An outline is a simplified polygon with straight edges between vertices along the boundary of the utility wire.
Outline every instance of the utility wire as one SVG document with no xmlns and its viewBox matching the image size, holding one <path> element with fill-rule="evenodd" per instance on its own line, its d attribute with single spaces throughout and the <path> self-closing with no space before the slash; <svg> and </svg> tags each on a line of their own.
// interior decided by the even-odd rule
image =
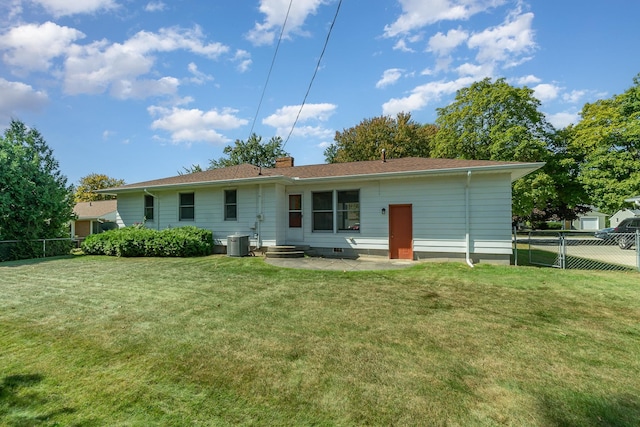
<svg viewBox="0 0 640 427">
<path fill-rule="evenodd" d="M 253 133 L 253 132 L 257 119 L 265 94 L 274 65 L 281 41 L 282 40 L 288 18 L 292 5 L 293 0 L 290 1 L 288 8 L 277 43 L 272 60 L 265 83 L 263 89 L 256 112 L 254 118 L 249 135 L 249 138 Z"/>
<path fill-rule="evenodd" d="M 308 87 L 302 103 L 289 133 L 282 146 L 283 149 L 289 140 L 294 129 L 299 119 L 302 110 L 305 104 L 318 70 L 330 38 L 331 33 L 337 18 L 342 2 L 342 0 L 339 0 L 335 14 L 332 22 L 326 37 L 325 42 Z"/>
</svg>

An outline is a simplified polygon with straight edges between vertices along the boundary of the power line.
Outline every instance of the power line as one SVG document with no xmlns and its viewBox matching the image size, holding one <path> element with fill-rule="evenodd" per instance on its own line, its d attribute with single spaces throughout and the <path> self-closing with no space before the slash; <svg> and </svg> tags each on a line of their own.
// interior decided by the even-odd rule
<svg viewBox="0 0 640 427">
<path fill-rule="evenodd" d="M 282 27 L 277 43 L 272 60 L 265 83 L 263 89 L 250 131 L 249 138 L 253 133 L 253 132 L 257 119 L 265 94 L 275 62 L 276 58 L 283 36 L 288 18 L 292 5 L 293 0 L 290 0 L 288 8 Z"/>
<path fill-rule="evenodd" d="M 339 0 L 336 11 L 331 24 L 323 47 L 320 56 L 318 60 L 313 74 L 309 84 L 305 95 L 302 103 L 289 133 L 282 146 L 283 150 L 290 138 L 293 131 L 299 119 L 302 110 L 305 104 L 318 70 L 330 38 L 331 33 L 337 18 L 342 2 L 342 0 Z"/>
</svg>

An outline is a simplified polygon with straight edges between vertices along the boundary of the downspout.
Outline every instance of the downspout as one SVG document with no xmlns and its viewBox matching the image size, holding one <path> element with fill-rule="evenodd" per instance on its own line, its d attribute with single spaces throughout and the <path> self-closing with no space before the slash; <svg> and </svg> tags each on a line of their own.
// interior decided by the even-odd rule
<svg viewBox="0 0 640 427">
<path fill-rule="evenodd" d="M 143 191 L 147 194 L 154 198 L 154 200 L 157 200 L 158 209 L 157 210 L 157 220 L 156 222 L 157 226 L 157 230 L 160 230 L 160 211 L 159 202 L 160 204 L 159 198 L 155 195 L 149 192 L 148 192 L 146 188 L 144 188 Z"/>
<path fill-rule="evenodd" d="M 263 191 L 262 184 L 258 184 L 258 210 L 256 230 L 257 235 L 256 244 L 256 250 L 259 250 L 261 247 L 261 223 L 263 220 Z"/>
<path fill-rule="evenodd" d="M 471 250 L 470 227 L 470 190 L 471 173 L 470 169 L 467 173 L 467 179 L 465 189 L 465 220 L 466 242 L 466 262 L 471 268 L 475 267 L 470 257 Z"/>
</svg>

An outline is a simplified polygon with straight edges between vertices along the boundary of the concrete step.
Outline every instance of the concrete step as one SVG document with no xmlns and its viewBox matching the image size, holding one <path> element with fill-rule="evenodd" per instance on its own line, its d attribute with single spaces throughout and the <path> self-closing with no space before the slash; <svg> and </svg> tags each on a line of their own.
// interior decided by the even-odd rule
<svg viewBox="0 0 640 427">
<path fill-rule="evenodd" d="M 266 251 L 265 256 L 271 258 L 300 258 L 305 256 L 305 251 L 309 249 L 309 246 L 283 245 L 273 246 L 268 247 Z"/>
<path fill-rule="evenodd" d="M 278 252 L 271 252 L 267 251 L 265 255 L 268 258 L 276 258 L 280 259 L 287 258 L 302 258 L 306 255 L 304 251 L 300 251 Z"/>
</svg>

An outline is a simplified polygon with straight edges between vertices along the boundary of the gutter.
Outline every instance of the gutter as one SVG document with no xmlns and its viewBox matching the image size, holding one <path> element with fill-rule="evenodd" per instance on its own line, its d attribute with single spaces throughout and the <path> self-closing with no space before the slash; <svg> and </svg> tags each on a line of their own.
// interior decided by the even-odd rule
<svg viewBox="0 0 640 427">
<path fill-rule="evenodd" d="M 470 227 L 470 201 L 469 203 L 470 195 L 470 185 L 472 172 L 469 169 L 467 172 L 467 179 L 465 189 L 465 232 L 466 230 L 465 244 L 466 248 L 465 253 L 465 257 L 467 265 L 472 268 L 475 267 L 470 257 L 471 250 Z"/>
</svg>

